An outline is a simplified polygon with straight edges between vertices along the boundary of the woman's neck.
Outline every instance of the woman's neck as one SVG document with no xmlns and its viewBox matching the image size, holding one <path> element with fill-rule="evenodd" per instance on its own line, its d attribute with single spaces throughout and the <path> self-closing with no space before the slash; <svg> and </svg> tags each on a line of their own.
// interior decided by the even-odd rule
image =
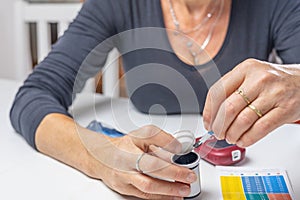
<svg viewBox="0 0 300 200">
<path fill-rule="evenodd" d="M 172 0 L 172 1 L 175 6 L 175 7 L 179 7 L 183 12 L 184 14 L 185 12 L 187 16 L 189 16 L 195 20 L 197 20 L 203 18 L 203 15 L 205 15 L 207 11 L 208 10 L 212 0 Z"/>
<path fill-rule="evenodd" d="M 198 12 L 200 11 L 198 10 L 204 10 L 210 5 L 211 1 L 212 0 L 180 0 L 182 4 L 183 5 L 184 5 L 189 12 L 190 14 L 194 14 Z"/>
</svg>

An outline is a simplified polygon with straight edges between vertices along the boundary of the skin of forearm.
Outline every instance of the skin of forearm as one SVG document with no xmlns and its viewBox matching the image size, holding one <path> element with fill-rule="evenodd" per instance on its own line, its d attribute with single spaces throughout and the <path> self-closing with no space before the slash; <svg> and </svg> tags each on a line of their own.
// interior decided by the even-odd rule
<svg viewBox="0 0 300 200">
<path fill-rule="evenodd" d="M 103 167 L 100 162 L 93 158 L 82 143 L 78 134 L 78 130 L 79 131 L 91 132 L 90 131 L 80 126 L 71 118 L 62 114 L 54 113 L 46 116 L 42 121 L 37 129 L 36 134 L 35 140 L 38 151 L 70 166 L 77 169 L 82 172 L 91 177 L 99 179 L 102 179 L 100 172 L 105 170 L 99 170 L 99 168 Z"/>
</svg>

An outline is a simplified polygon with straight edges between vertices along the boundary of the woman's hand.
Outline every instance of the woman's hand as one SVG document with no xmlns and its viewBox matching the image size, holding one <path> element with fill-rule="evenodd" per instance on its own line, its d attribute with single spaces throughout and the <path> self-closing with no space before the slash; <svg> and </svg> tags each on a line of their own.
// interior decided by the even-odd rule
<svg viewBox="0 0 300 200">
<path fill-rule="evenodd" d="M 94 178 L 103 180 L 104 183 L 114 190 L 122 194 L 134 196 L 145 199 L 182 199 L 182 197 L 189 195 L 190 191 L 189 183 L 195 182 L 197 178 L 193 171 L 186 168 L 177 166 L 170 163 L 170 159 L 173 154 L 169 152 L 177 153 L 181 151 L 181 144 L 171 136 L 158 128 L 153 126 L 146 126 L 134 131 L 123 137 L 119 138 L 111 138 L 104 135 L 92 131 L 80 126 L 69 117 L 58 113 L 53 113 L 46 116 L 39 125 L 36 135 L 36 144 L 39 151 L 73 167 Z M 139 159 L 138 167 L 142 172 L 137 170 L 136 165 Z M 174 182 L 165 181 L 162 179 L 173 180 Z"/>
<path fill-rule="evenodd" d="M 79 134 L 82 142 L 88 151 L 97 162 L 93 161 L 92 171 L 90 173 L 92 177 L 102 179 L 103 182 L 112 189 L 124 195 L 130 195 L 145 199 L 182 199 L 182 197 L 189 195 L 190 191 L 189 183 L 195 182 L 197 178 L 193 171 L 186 168 L 177 166 L 170 163 L 172 154 L 180 152 L 181 146 L 179 142 L 172 136 L 154 126 L 145 126 L 120 138 L 111 138 L 92 132 L 88 132 L 83 129 L 79 129 Z M 136 168 L 137 161 L 141 155 L 138 166 L 142 172 L 139 172 Z M 165 181 L 167 180 L 174 180 L 175 182 Z M 102 137 L 106 137 L 104 141 Z"/>
<path fill-rule="evenodd" d="M 208 93 L 203 114 L 205 129 L 214 131 L 216 135 L 219 139 L 225 139 L 230 143 L 235 143 L 239 146 L 246 147 L 255 143 L 276 128 L 286 123 L 291 123 L 300 119 L 300 65 L 281 65 L 273 64 L 252 59 L 248 59 L 237 66 L 230 72 L 228 73 L 211 87 Z"/>
</svg>

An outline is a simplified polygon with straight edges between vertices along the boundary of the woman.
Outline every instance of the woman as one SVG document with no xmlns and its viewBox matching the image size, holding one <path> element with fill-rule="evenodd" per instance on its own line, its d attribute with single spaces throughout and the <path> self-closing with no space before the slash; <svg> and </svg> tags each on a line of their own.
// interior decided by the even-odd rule
<svg viewBox="0 0 300 200">
<path fill-rule="evenodd" d="M 23 135 L 30 145 L 39 151 L 78 169 L 89 176 L 100 179 L 112 189 L 122 194 L 148 199 L 180 199 L 190 193 L 189 184 L 197 180 L 193 171 L 169 164 L 168 156 L 162 155 L 159 146 L 173 153 L 180 152 L 180 145 L 172 136 L 154 126 L 146 126 L 132 132 L 123 138 L 115 139 L 94 133 L 76 124 L 67 111 L 72 102 L 72 95 L 81 89 L 86 79 L 96 74 L 104 63 L 108 51 L 115 46 L 121 52 L 130 99 L 137 109 L 146 113 L 204 113 L 205 128 L 214 131 L 219 138 L 226 138 L 228 142 L 236 143 L 241 146 L 249 146 L 283 123 L 296 121 L 300 118 L 298 113 L 292 112 L 299 107 L 299 69 L 298 65 L 289 66 L 288 63 L 299 63 L 300 39 L 300 14 L 299 1 L 249 0 L 245 1 L 231 0 L 153 0 L 149 1 L 135 0 L 88 0 L 73 23 L 65 33 L 53 47 L 52 51 L 28 78 L 17 94 L 11 113 L 11 121 L 16 130 Z M 276 49 L 285 65 L 273 65 L 266 62 L 272 49 Z M 206 94 L 213 83 L 209 93 L 204 107 Z M 177 181 L 172 183 L 163 180 L 170 179 Z"/>
</svg>

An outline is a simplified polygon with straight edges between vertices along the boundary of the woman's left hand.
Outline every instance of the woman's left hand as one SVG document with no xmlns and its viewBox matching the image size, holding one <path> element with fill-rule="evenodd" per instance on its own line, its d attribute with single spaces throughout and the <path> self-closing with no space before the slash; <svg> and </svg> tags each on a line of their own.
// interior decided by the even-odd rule
<svg viewBox="0 0 300 200">
<path fill-rule="evenodd" d="M 268 63 L 253 59 L 248 59 L 237 66 L 223 77 L 211 87 L 208 93 L 203 114 L 205 129 L 214 131 L 217 139 L 225 139 L 230 143 L 235 143 L 241 147 L 246 147 L 255 143 L 276 128 L 286 123 L 291 123 L 300 119 L 300 65 L 281 65 Z"/>
</svg>

